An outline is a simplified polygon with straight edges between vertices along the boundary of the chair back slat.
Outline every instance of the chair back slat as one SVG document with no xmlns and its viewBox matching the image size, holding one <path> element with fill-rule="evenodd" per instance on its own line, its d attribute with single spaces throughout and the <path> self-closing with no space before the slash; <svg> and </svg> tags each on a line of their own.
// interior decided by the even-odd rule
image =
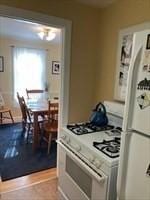
<svg viewBox="0 0 150 200">
<path fill-rule="evenodd" d="M 31 115 L 26 105 L 26 103 L 23 96 L 21 98 L 20 96 L 18 92 L 17 91 L 17 96 L 19 103 L 22 115 L 23 120 L 24 120 L 26 123 L 27 119 L 31 122 Z"/>
<path fill-rule="evenodd" d="M 25 108 L 23 104 L 23 99 L 19 94 L 17 91 L 17 96 L 20 107 L 22 115 L 22 119 L 26 122 L 27 120 L 27 116 L 25 110 Z"/>
<path fill-rule="evenodd" d="M 27 98 L 29 99 L 30 98 L 30 94 L 40 94 L 44 93 L 44 90 L 40 89 L 30 89 L 32 90 L 26 89 Z"/>
<path fill-rule="evenodd" d="M 51 121 L 58 121 L 58 105 L 59 107 L 58 103 L 51 103 L 49 100 L 48 103 L 48 120 Z"/>
</svg>

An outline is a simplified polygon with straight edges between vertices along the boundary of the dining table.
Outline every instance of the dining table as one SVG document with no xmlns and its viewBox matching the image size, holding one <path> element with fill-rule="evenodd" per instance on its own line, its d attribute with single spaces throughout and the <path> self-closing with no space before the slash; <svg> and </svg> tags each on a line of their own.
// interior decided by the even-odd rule
<svg viewBox="0 0 150 200">
<path fill-rule="evenodd" d="M 31 112 L 33 116 L 33 150 L 36 150 L 38 148 L 39 144 L 39 133 L 38 118 L 39 116 L 43 116 L 47 115 L 49 110 L 48 109 L 48 101 L 50 101 L 52 106 L 52 104 L 54 104 L 58 103 L 58 99 L 48 99 L 50 100 L 42 99 L 27 99 L 26 101 L 27 107 Z"/>
</svg>

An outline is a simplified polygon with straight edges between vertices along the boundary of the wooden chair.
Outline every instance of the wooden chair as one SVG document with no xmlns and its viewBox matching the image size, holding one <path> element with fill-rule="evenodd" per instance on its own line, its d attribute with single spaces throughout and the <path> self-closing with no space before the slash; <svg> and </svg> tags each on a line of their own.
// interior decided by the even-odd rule
<svg viewBox="0 0 150 200">
<path fill-rule="evenodd" d="M 23 130 L 26 131 L 27 131 L 27 142 L 28 140 L 30 131 L 31 133 L 33 129 L 33 118 L 32 114 L 28 108 L 27 109 L 26 103 L 24 99 L 24 97 L 20 97 L 19 93 L 17 93 L 17 96 L 19 103 L 22 115 L 22 122 Z M 42 123 L 43 123 L 43 119 L 39 116 L 38 120 L 39 124 Z"/>
<path fill-rule="evenodd" d="M 48 121 L 44 122 L 44 131 L 43 138 L 48 144 L 48 148 L 47 152 L 48 154 L 50 153 L 50 149 L 52 140 L 56 140 L 57 136 L 58 124 L 58 103 L 51 103 L 49 100 L 48 107 L 49 105 L 48 117 Z"/>
<path fill-rule="evenodd" d="M 30 90 L 26 89 L 27 98 L 29 98 L 27 99 L 31 98 L 31 95 L 37 94 L 41 94 L 45 92 L 44 90 L 38 89 L 32 89 Z"/>
<path fill-rule="evenodd" d="M 28 111 L 26 110 L 26 106 L 24 98 L 19 95 L 19 93 L 17 93 L 18 103 L 19 101 L 20 108 L 22 115 L 22 126 L 24 131 L 25 131 L 27 127 L 27 132 L 31 131 L 30 130 L 31 124 L 31 118 L 29 113 L 25 111 Z"/>
<path fill-rule="evenodd" d="M 11 119 L 12 123 L 14 123 L 14 120 L 10 109 L 8 108 L 3 107 L 1 108 L 0 109 L 0 124 L 2 124 L 4 119 Z M 7 113 L 9 116 L 4 115 Z"/>
<path fill-rule="evenodd" d="M 11 119 L 12 123 L 14 123 L 14 121 L 10 108 L 6 107 L 5 104 L 2 94 L 0 92 L 0 124 L 2 124 L 4 119 Z"/>
</svg>

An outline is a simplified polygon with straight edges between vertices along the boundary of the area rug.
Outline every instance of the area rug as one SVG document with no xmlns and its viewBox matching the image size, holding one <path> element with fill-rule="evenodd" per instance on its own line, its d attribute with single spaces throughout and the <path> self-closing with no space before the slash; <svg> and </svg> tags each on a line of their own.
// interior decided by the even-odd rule
<svg viewBox="0 0 150 200">
<path fill-rule="evenodd" d="M 45 181 L 41 183 L 35 184 L 31 186 L 17 190 L 11 192 L 3 193 L 2 192 L 0 200 L 58 200 L 57 184 L 57 180 L 56 178 L 54 179 L 50 179 L 52 180 Z"/>
<path fill-rule="evenodd" d="M 42 145 L 34 152 L 33 153 L 32 142 L 32 136 L 30 139 L 28 143 L 27 142 L 23 132 L 22 133 L 22 128 L 21 123 L 16 123 L 14 124 L 0 125 L 0 174 L 3 182 L 4 181 L 9 180 L 15 178 L 26 175 L 43 170 L 51 168 L 56 167 L 57 153 L 57 144 L 54 142 L 52 142 L 51 149 L 51 151 L 49 155 L 47 153 L 47 144 L 42 143 Z"/>
</svg>

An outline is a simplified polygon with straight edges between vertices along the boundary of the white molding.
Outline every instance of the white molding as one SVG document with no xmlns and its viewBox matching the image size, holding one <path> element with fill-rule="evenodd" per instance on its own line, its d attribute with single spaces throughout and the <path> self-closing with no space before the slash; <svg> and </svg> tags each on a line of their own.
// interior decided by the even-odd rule
<svg viewBox="0 0 150 200">
<path fill-rule="evenodd" d="M 36 12 L 16 8 L 7 6 L 0 5 L 0 16 L 6 17 L 23 20 L 29 21 L 55 27 L 63 29 L 62 30 L 62 45 L 61 64 L 61 79 L 60 98 L 60 109 L 59 128 L 64 125 L 68 123 L 68 118 L 69 98 L 69 94 L 70 66 L 70 58 L 71 52 L 70 54 L 71 48 L 71 32 L 72 22 L 69 20 L 52 16 L 47 15 Z"/>
<path fill-rule="evenodd" d="M 23 20 L 31 21 L 32 22 L 44 24 L 49 26 L 53 26 L 57 28 L 60 28 L 67 27 L 71 25 L 71 22 L 72 21 L 61 18 L 48 15 L 37 12 L 26 10 L 18 8 L 11 7 L 2 5 L 0 5 L 0 16 L 2 16 L 16 19 Z"/>
</svg>

